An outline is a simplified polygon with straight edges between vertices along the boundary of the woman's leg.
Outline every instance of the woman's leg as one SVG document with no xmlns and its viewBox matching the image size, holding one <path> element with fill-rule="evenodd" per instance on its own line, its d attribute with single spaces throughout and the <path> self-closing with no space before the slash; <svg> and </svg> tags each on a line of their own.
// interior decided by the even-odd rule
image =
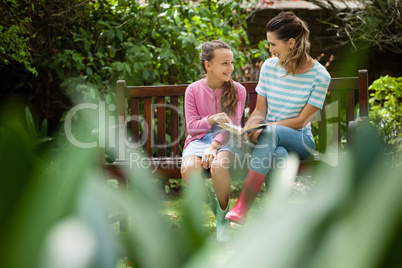
<svg viewBox="0 0 402 268">
<path fill-rule="evenodd" d="M 287 151 L 294 151 L 299 154 L 302 158 L 307 157 L 312 151 L 313 144 L 309 138 L 305 134 L 300 131 L 283 126 L 271 125 L 266 127 L 265 127 L 258 138 L 258 141 L 255 147 L 250 160 L 250 167 L 240 195 L 238 201 L 233 209 L 226 215 L 226 219 L 241 224 L 243 224 L 247 215 L 248 211 L 252 204 L 264 181 L 267 174 L 272 167 L 274 152 L 279 145 L 284 147 Z"/>
<path fill-rule="evenodd" d="M 272 171 L 274 169 L 280 169 L 285 167 L 286 163 L 286 159 L 288 156 L 288 151 L 282 146 L 278 145 L 275 149 L 273 158 L 272 163 L 272 167 L 271 169 L 266 176 L 265 181 L 265 186 L 268 191 L 269 185 L 269 183 L 271 179 Z"/>
</svg>

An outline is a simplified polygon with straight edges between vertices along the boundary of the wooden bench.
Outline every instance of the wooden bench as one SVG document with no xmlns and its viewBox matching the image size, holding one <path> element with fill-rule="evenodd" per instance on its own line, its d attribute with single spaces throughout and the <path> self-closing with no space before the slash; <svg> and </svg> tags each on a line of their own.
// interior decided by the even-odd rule
<svg viewBox="0 0 402 268">
<path fill-rule="evenodd" d="M 123 167 L 129 167 L 133 162 L 122 140 L 132 139 L 130 145 L 135 145 L 141 149 L 146 157 L 143 163 L 158 174 L 159 178 L 181 178 L 180 170 L 182 146 L 187 134 L 185 128 L 183 105 L 184 101 L 184 95 L 187 85 L 127 86 L 125 80 L 119 80 L 116 85 L 117 111 L 119 118 L 119 138 L 120 144 L 115 161 L 104 165 L 107 172 L 118 179 L 123 179 L 124 175 L 121 171 Z M 313 132 L 317 145 L 316 151 L 312 157 L 301 162 L 301 168 L 321 161 L 330 154 L 328 147 L 336 148 L 335 154 L 341 151 L 351 139 L 352 132 L 349 126 L 359 117 L 368 117 L 368 77 L 367 70 L 359 70 L 357 77 L 350 77 L 332 78 L 324 107 L 315 118 L 313 124 Z M 255 107 L 257 96 L 255 89 L 257 82 L 242 82 L 247 91 L 247 97 L 245 113 L 242 120 L 243 124 Z M 126 136 L 126 129 L 130 134 Z M 358 104 L 358 113 L 355 111 Z"/>
</svg>

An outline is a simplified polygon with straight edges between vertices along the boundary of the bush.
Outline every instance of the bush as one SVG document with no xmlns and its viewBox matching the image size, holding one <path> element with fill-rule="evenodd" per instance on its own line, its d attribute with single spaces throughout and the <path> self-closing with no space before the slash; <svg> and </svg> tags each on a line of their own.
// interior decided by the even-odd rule
<svg viewBox="0 0 402 268">
<path fill-rule="evenodd" d="M 62 33 L 59 38 L 64 39 L 67 45 L 59 48 L 60 52 L 55 55 L 51 66 L 57 73 L 63 84 L 71 94 L 83 92 L 82 83 L 90 84 L 104 95 L 112 93 L 117 79 L 125 79 L 129 85 L 173 84 L 190 83 L 201 78 L 202 71 L 199 61 L 199 49 L 203 42 L 218 39 L 225 41 L 231 46 L 234 54 L 237 78 L 241 79 L 241 68 L 252 60 L 254 54 L 263 57 L 267 56 L 258 49 L 250 50 L 245 28 L 247 12 L 241 6 L 242 1 L 201 1 L 195 4 L 189 2 L 177 1 L 164 2 L 157 0 L 152 0 L 143 5 L 137 2 L 123 0 L 117 1 L 103 0 L 87 4 L 85 11 L 88 18 L 82 22 L 77 22 L 72 25 L 69 32 Z M 94 93 L 87 93 L 88 99 L 93 99 Z M 106 100 L 112 100 L 109 95 Z"/>
<path fill-rule="evenodd" d="M 401 108 L 402 102 L 402 77 L 396 78 L 388 76 L 384 76 L 374 81 L 369 88 L 371 92 L 369 102 L 371 106 L 369 114 L 371 120 L 378 130 L 391 151 L 402 152 L 402 112 Z"/>
</svg>

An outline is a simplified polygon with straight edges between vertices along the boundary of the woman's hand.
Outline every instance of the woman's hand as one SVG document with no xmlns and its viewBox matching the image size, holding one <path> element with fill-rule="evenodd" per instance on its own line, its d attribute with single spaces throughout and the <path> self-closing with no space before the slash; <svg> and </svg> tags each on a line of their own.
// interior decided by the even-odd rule
<svg viewBox="0 0 402 268">
<path fill-rule="evenodd" d="M 212 168 L 211 167 L 213 161 L 217 156 L 217 151 L 220 147 L 220 144 L 217 142 L 212 142 L 212 144 L 205 150 L 201 160 L 201 166 L 206 169 Z"/>
<path fill-rule="evenodd" d="M 247 133 L 246 134 L 246 139 L 247 139 L 251 142 L 255 144 L 258 142 L 258 138 L 262 130 L 263 129 L 258 129 L 258 130 Z"/>
<path fill-rule="evenodd" d="M 209 115 L 208 122 L 210 125 L 214 125 L 215 123 L 220 124 L 227 123 L 232 124 L 232 121 L 226 113 L 222 112 L 214 115 L 210 116 Z"/>
</svg>

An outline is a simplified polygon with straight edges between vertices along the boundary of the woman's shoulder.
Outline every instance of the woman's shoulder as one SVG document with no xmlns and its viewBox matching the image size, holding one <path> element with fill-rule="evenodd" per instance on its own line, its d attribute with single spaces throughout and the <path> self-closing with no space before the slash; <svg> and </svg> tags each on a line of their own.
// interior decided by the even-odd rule
<svg viewBox="0 0 402 268">
<path fill-rule="evenodd" d="M 315 67 L 316 71 L 316 76 L 321 77 L 322 81 L 323 80 L 329 81 L 331 78 L 331 76 L 327 70 L 320 62 L 316 61 Z"/>
<path fill-rule="evenodd" d="M 265 60 L 261 67 L 261 71 L 264 72 L 268 71 L 269 70 L 278 70 L 284 68 L 279 65 L 279 61 L 277 57 L 272 57 Z"/>
<path fill-rule="evenodd" d="M 278 63 L 278 58 L 276 57 L 273 57 L 266 59 L 263 64 L 264 67 L 264 65 L 267 66 L 276 66 Z"/>
</svg>

